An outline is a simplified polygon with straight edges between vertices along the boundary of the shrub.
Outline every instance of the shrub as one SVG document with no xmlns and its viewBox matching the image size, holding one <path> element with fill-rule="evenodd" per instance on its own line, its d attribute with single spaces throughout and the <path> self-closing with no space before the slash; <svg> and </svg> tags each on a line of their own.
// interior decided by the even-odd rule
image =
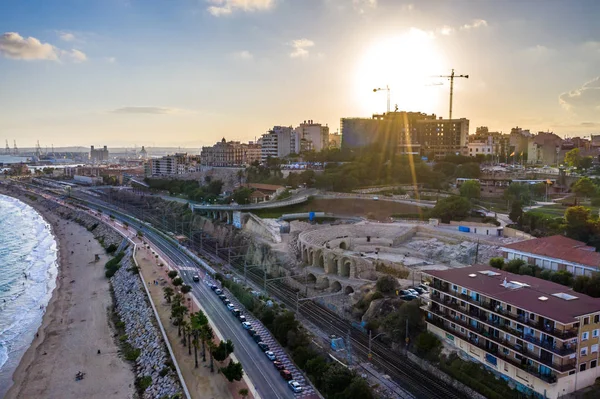
<svg viewBox="0 0 600 399">
<path fill-rule="evenodd" d="M 384 275 L 384 276 L 379 277 L 376 283 L 376 286 L 377 290 L 383 293 L 389 293 L 394 292 L 397 286 L 397 280 L 393 277 L 388 275 Z"/>
<path fill-rule="evenodd" d="M 172 270 L 167 273 L 167 274 L 169 278 L 174 279 L 176 276 L 177 278 L 178 272 L 174 270 Z"/>
<path fill-rule="evenodd" d="M 163 367 L 159 373 L 159 376 L 163 377 L 167 375 L 170 371 L 170 368 L 166 366 L 164 367 Z"/>
<path fill-rule="evenodd" d="M 554 273 L 553 273 L 551 277 L 551 281 L 560 284 L 567 286 L 571 286 L 573 283 L 573 274 L 565 270 L 560 270 Z"/>
<path fill-rule="evenodd" d="M 115 243 L 111 244 L 107 247 L 106 246 L 106 251 L 108 254 L 112 254 L 116 251 L 118 247 Z"/>
<path fill-rule="evenodd" d="M 143 376 L 145 377 L 140 377 L 136 378 L 135 384 L 139 391 L 143 392 L 152 384 L 152 380 L 151 376 Z"/>
<path fill-rule="evenodd" d="M 504 258 L 500 257 L 490 258 L 489 265 L 492 267 L 498 269 L 503 269 L 504 265 L 505 265 Z"/>
<path fill-rule="evenodd" d="M 508 263 L 507 262 L 503 268 L 503 270 L 508 272 L 518 274 L 521 267 L 522 266 L 526 265 L 525 261 L 524 261 L 520 259 L 512 259 L 514 260 L 510 260 Z"/>
</svg>

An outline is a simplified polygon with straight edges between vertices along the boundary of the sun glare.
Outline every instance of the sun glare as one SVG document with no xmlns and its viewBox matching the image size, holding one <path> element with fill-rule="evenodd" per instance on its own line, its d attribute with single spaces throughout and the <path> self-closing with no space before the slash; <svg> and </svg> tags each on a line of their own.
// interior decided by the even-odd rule
<svg viewBox="0 0 600 399">
<path fill-rule="evenodd" d="M 397 105 L 399 110 L 433 112 L 438 108 L 443 86 L 439 84 L 446 81 L 433 77 L 445 73 L 447 69 L 443 54 L 436 46 L 435 38 L 427 32 L 414 28 L 404 34 L 374 42 L 361 58 L 356 73 L 356 98 L 363 112 L 370 114 L 384 112 L 386 108 L 386 90 L 376 93 L 372 92 L 374 88 L 384 88 L 388 85 L 391 91 L 391 111 Z"/>
</svg>

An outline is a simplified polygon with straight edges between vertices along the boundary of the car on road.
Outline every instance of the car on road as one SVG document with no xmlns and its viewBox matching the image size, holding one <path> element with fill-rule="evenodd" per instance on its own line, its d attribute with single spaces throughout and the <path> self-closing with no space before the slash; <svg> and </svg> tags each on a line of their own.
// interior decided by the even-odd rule
<svg viewBox="0 0 600 399">
<path fill-rule="evenodd" d="M 242 323 L 245 322 L 246 322 L 246 317 L 243 315 L 241 315 L 238 317 L 239 319 Z"/>
<path fill-rule="evenodd" d="M 280 370 L 280 374 L 283 378 L 284 380 L 289 381 L 293 380 L 293 376 L 292 376 L 291 372 L 286 369 L 282 369 L 284 370 Z"/>
<path fill-rule="evenodd" d="M 379 197 L 378 196 L 374 196 L 373 199 L 373 200 L 378 201 L 379 199 Z"/>
<path fill-rule="evenodd" d="M 247 322 L 242 322 L 242 325 L 244 329 L 249 330 L 253 327 L 252 326 L 251 323 Z"/>
<path fill-rule="evenodd" d="M 285 367 L 283 363 L 277 360 L 276 360 L 272 362 L 274 366 L 277 370 L 281 370 L 285 369 Z"/>
<path fill-rule="evenodd" d="M 275 353 L 269 350 L 265 352 L 265 354 L 269 360 L 273 361 L 277 360 L 276 359 Z"/>
<path fill-rule="evenodd" d="M 293 380 L 292 380 L 287 383 L 294 393 L 298 393 L 302 392 L 302 386 L 297 381 Z"/>
<path fill-rule="evenodd" d="M 228 302 L 226 306 L 228 310 L 233 311 L 235 308 L 233 304 L 229 303 Z"/>
<path fill-rule="evenodd" d="M 198 275 L 194 275 L 193 277 L 193 281 L 195 282 L 199 282 L 200 280 L 199 276 Z"/>
<path fill-rule="evenodd" d="M 253 334 L 253 338 L 256 343 L 262 342 L 262 339 L 260 335 L 259 334 L 255 334 L 254 336 Z"/>
<path fill-rule="evenodd" d="M 251 336 L 255 336 L 257 334 L 256 330 L 254 330 L 251 326 L 251 328 L 247 330 L 248 334 Z"/>
<path fill-rule="evenodd" d="M 218 295 L 222 294 L 222 290 L 217 288 L 216 290 L 215 288 L 215 293 Z"/>
</svg>

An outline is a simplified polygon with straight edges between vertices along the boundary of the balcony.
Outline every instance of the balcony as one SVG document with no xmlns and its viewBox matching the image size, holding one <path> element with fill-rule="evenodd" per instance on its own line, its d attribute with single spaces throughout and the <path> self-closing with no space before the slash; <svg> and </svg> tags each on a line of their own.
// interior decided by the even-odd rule
<svg viewBox="0 0 600 399">
<path fill-rule="evenodd" d="M 508 312 L 504 309 L 495 307 L 490 301 L 477 301 L 467 295 L 450 290 L 449 287 L 444 287 L 438 283 L 433 283 L 433 289 L 443 292 L 457 299 L 457 301 L 463 301 L 492 312 L 514 321 L 535 329 L 546 334 L 551 335 L 560 339 L 565 340 L 577 337 L 577 329 L 561 330 L 554 328 L 549 328 L 541 323 L 536 321 L 532 321 L 522 316 L 516 316 Z M 432 292 L 431 299 L 440 298 L 440 296 L 433 293 Z"/>
<path fill-rule="evenodd" d="M 479 327 L 474 327 L 467 322 L 453 317 L 441 310 L 428 308 L 424 307 L 423 309 L 447 321 L 447 322 L 456 324 L 477 335 L 492 342 L 514 351 L 522 356 L 535 361 L 562 373 L 575 369 L 575 363 L 570 362 L 566 364 L 560 365 L 555 364 L 549 359 L 544 359 L 538 354 L 531 351 L 524 345 L 519 345 L 515 342 L 511 342 L 499 337 L 494 336 L 484 329 Z M 449 331 L 448 326 L 442 326 L 444 330 Z M 467 339 L 472 343 L 475 341 Z M 453 331 L 451 332 L 454 334 L 457 332 Z"/>
<path fill-rule="evenodd" d="M 441 300 L 439 295 L 432 295 L 432 300 L 440 305 L 454 309 L 493 328 L 501 330 L 517 338 L 534 344 L 548 351 L 560 356 L 566 356 L 576 352 L 576 345 L 560 347 L 557 347 L 545 340 L 543 341 L 537 337 L 533 336 L 529 334 L 525 334 L 523 330 L 518 330 L 511 328 L 508 324 L 503 322 L 503 319 L 497 320 L 489 320 L 484 312 L 478 308 L 473 309 L 472 307 L 467 311 L 465 310 L 456 303 L 452 303 L 452 300 L 448 297 Z"/>
</svg>

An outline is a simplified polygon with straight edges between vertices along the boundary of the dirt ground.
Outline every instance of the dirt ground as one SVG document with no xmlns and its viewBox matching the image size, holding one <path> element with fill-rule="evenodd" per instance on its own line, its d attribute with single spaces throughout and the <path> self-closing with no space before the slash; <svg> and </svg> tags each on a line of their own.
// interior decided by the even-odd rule
<svg viewBox="0 0 600 399">
<path fill-rule="evenodd" d="M 59 242 L 60 260 L 58 283 L 36 338 L 22 359 L 13 377 L 15 383 L 8 392 L 6 399 L 25 398 L 89 398 L 93 399 L 116 398 L 132 398 L 134 394 L 134 376 L 131 365 L 120 359 L 109 322 L 109 313 L 112 303 L 108 281 L 104 275 L 104 265 L 108 259 L 100 245 L 86 229 L 73 222 L 66 221 L 49 212 L 39 209 L 52 226 Z M 79 371 L 86 373 L 84 380 L 75 381 L 75 375 Z M 94 262 L 94 254 L 100 254 L 100 262 Z M 96 354 L 100 348 L 101 354 Z"/>
<path fill-rule="evenodd" d="M 215 373 L 210 372 L 208 354 L 206 363 L 202 361 L 201 347 L 198 351 L 198 357 L 199 367 L 195 369 L 194 350 L 192 346 L 192 355 L 188 354 L 188 347 L 183 346 L 178 335 L 177 327 L 170 322 L 170 308 L 164 299 L 163 288 L 167 283 L 153 285 L 154 280 L 159 280 L 161 276 L 166 281 L 170 280 L 166 274 L 166 268 L 157 266 L 157 262 L 151 253 L 140 245 L 136 255 L 136 258 L 141 269 L 141 273 L 146 282 L 150 282 L 148 287 L 170 342 L 192 398 L 205 399 L 216 399 L 239 398 L 238 390 L 247 387 L 242 382 L 230 383 L 221 375 L 217 373 L 218 367 L 224 366 L 215 361 Z M 193 312 L 199 311 L 195 305 L 191 305 Z"/>
</svg>

